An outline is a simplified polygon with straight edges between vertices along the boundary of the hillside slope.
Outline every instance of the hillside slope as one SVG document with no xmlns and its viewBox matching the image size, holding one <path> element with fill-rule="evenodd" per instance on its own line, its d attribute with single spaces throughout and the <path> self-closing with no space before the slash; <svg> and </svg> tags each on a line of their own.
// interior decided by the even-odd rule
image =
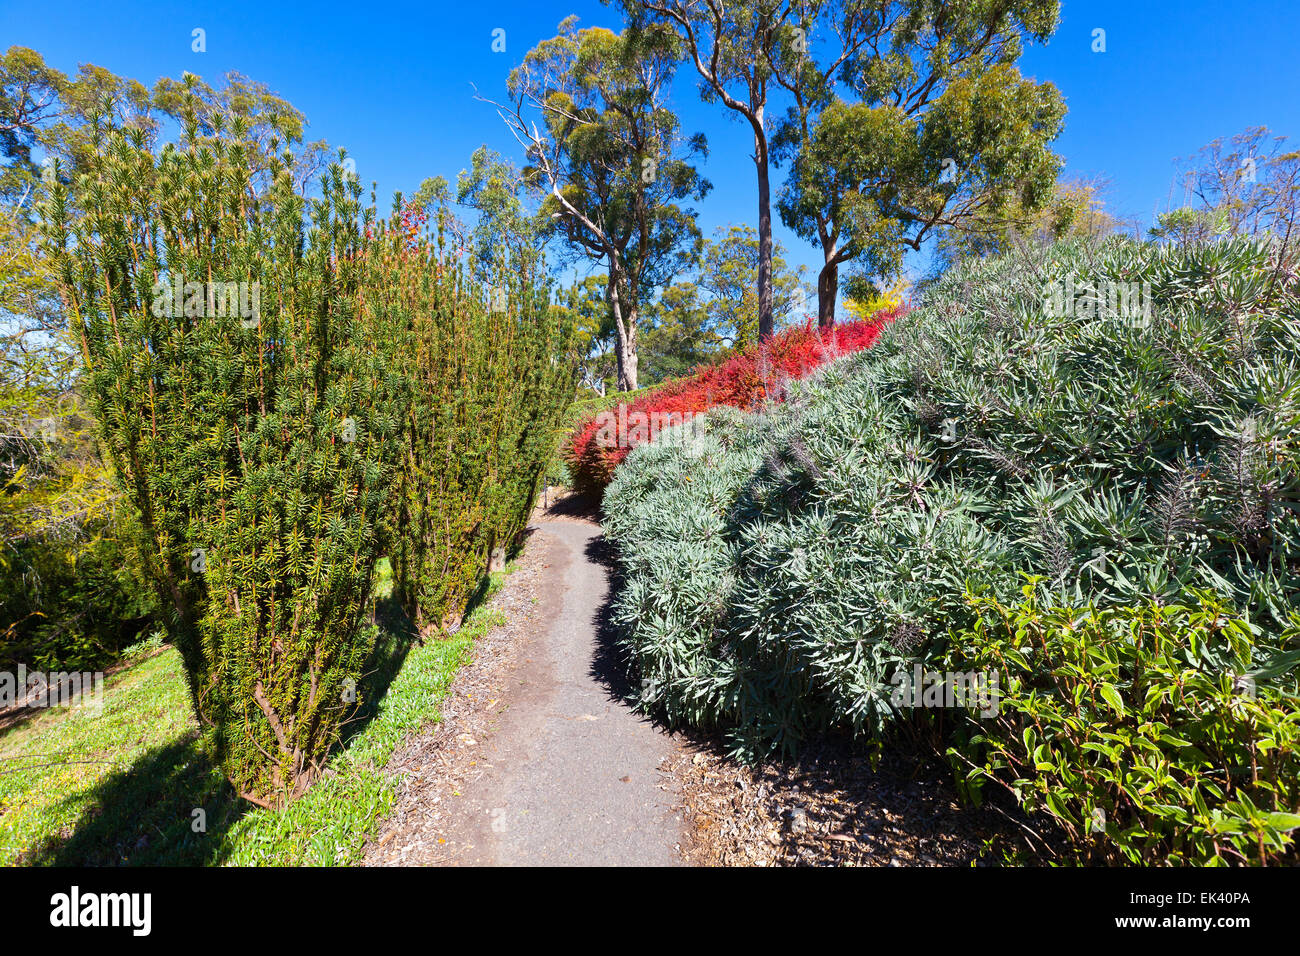
<svg viewBox="0 0 1300 956">
<path fill-rule="evenodd" d="M 1100 245 L 1067 245 L 962 265 L 932 287 L 920 307 L 887 328 L 871 350 L 839 360 L 791 389 L 786 403 L 763 414 L 715 410 L 705 430 L 671 432 L 627 457 L 606 494 L 606 529 L 619 548 L 627 583 L 617 607 L 628 647 L 644 674 L 644 700 L 678 722 L 728 728 L 742 753 L 793 744 L 811 729 L 836 724 L 877 732 L 893 717 L 891 676 L 918 661 L 937 661 L 978 617 L 968 593 L 1012 601 L 1029 575 L 1046 603 L 1065 606 L 1171 604 L 1211 590 L 1254 622 L 1257 664 L 1279 652 L 1300 592 L 1300 328 L 1296 278 L 1273 260 L 1269 246 L 1245 240 L 1189 250 L 1116 240 Z"/>
</svg>

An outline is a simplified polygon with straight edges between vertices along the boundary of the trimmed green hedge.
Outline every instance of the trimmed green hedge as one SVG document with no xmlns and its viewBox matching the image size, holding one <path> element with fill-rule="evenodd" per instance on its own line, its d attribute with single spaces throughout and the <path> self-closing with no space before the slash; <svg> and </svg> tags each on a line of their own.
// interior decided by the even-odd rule
<svg viewBox="0 0 1300 956">
<path fill-rule="evenodd" d="M 299 196 L 288 169 L 272 160 L 269 189 L 258 195 L 243 129 L 207 132 L 192 101 L 181 141 L 155 156 L 142 134 L 96 128 L 87 169 L 70 187 L 55 178 L 45 210 L 47 233 L 84 361 L 86 394 L 119 487 L 140 520 L 139 554 L 184 662 L 192 702 L 209 747 L 240 794 L 262 805 L 281 805 L 305 792 L 358 707 L 358 688 L 376 631 L 369 618 L 376 562 L 391 553 L 407 607 L 420 623 L 455 623 L 488 571 L 488 554 L 505 551 L 527 521 L 560 416 L 574 393 L 573 329 L 557 322 L 535 272 L 502 262 L 500 287 L 485 288 L 446 260 L 440 248 L 413 228 L 409 207 L 385 224 L 360 206 L 360 183 L 335 163 L 324 177 L 320 200 Z"/>
</svg>

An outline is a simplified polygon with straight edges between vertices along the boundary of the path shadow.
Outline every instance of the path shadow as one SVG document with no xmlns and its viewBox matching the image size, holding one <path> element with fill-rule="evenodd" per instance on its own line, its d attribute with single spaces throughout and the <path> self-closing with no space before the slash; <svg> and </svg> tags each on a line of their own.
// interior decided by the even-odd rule
<svg viewBox="0 0 1300 956">
<path fill-rule="evenodd" d="M 542 512 L 546 517 L 573 518 L 593 521 L 599 523 L 602 517 L 600 496 L 593 493 L 586 493 L 582 494 L 570 493 L 556 499 Z"/>
<path fill-rule="evenodd" d="M 644 712 L 639 705 L 639 685 L 634 675 L 635 665 L 625 650 L 619 646 L 619 631 L 612 618 L 613 603 L 623 583 L 614 545 L 601 533 L 589 539 L 584 550 L 587 559 L 605 570 L 609 582 L 605 599 L 596 610 L 592 621 L 596 636 L 596 647 L 589 673 L 606 691 L 611 700 L 620 702 L 634 709 L 641 717 L 661 726 L 661 722 L 652 714 Z"/>
</svg>

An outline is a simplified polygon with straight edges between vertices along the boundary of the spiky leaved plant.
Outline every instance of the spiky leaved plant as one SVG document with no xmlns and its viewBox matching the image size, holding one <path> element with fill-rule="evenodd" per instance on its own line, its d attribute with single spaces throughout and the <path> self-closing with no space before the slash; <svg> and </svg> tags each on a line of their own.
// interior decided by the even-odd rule
<svg viewBox="0 0 1300 956">
<path fill-rule="evenodd" d="M 146 569 L 171 611 L 170 632 L 182 655 L 193 704 L 211 751 L 241 795 L 263 805 L 278 805 L 302 793 L 354 708 L 356 682 L 373 636 L 362 624 L 379 549 L 382 512 L 396 455 L 406 390 L 386 356 L 386 330 L 366 327 L 357 297 L 364 270 L 357 184 L 334 165 L 309 211 L 281 164 L 273 168 L 274 184 L 265 198 L 255 197 L 242 128 L 202 130 L 192 108 L 180 142 L 153 156 L 140 134 L 94 126 L 94 159 L 72 186 L 55 185 L 46 213 L 48 239 L 57 256 L 70 321 L 81 343 L 90 403 L 122 489 L 140 513 Z"/>
<path fill-rule="evenodd" d="M 447 249 L 441 235 L 420 234 L 421 217 L 407 209 L 403 226 L 396 216 L 382 236 L 365 302 L 388 324 L 402 329 L 405 344 L 396 360 L 413 387 L 413 400 L 405 423 L 406 437 L 393 555 L 395 578 L 409 613 L 420 627 L 456 626 L 493 556 L 512 545 L 527 522 L 554 439 L 555 430 L 576 389 L 573 320 L 550 308 L 535 260 L 497 263 L 495 277 L 480 283 Z"/>
<path fill-rule="evenodd" d="M 792 386 L 789 403 L 755 416 L 710 413 L 703 436 L 639 447 L 619 467 L 605 497 L 605 531 L 617 545 L 627 580 L 613 607 L 643 679 L 642 698 L 677 721 L 728 726 L 740 751 L 753 755 L 831 723 L 879 733 L 894 720 L 890 678 L 914 665 L 961 659 L 961 636 L 974 622 L 968 591 L 1014 601 L 1028 575 L 1038 582 L 1044 604 L 1111 607 L 1192 603 L 1209 590 L 1258 628 L 1254 662 L 1294 688 L 1296 677 L 1272 659 L 1284 650 L 1300 592 L 1300 287 L 1279 246 L 1247 239 L 1187 249 L 1113 240 L 1067 244 L 959 264 L 930 288 L 919 307 L 887 329 L 873 348 Z"/>
</svg>

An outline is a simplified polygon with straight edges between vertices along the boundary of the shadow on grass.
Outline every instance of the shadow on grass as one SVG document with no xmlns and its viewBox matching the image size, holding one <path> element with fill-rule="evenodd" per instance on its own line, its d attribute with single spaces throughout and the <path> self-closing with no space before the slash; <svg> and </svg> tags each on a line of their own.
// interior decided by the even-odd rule
<svg viewBox="0 0 1300 956">
<path fill-rule="evenodd" d="M 467 601 L 461 616 L 461 623 L 469 621 L 476 611 L 490 598 L 494 595 L 501 572 L 495 572 L 482 575 Z M 510 544 L 505 555 L 507 564 L 516 560 L 523 552 L 536 529 L 529 526 L 524 528 Z"/>
<path fill-rule="evenodd" d="M 466 603 L 465 608 L 460 618 L 461 624 L 469 620 L 475 611 L 487 600 L 491 593 L 491 575 L 483 575 L 479 581 Z"/>
<path fill-rule="evenodd" d="M 111 773 L 91 789 L 89 802 L 70 834 L 49 839 L 29 852 L 21 862 L 28 865 L 82 866 L 186 866 L 222 864 L 231 848 L 224 835 L 254 806 L 238 796 L 201 746 L 197 732 L 149 750 L 129 766 Z M 416 638 L 416 631 L 395 596 L 377 598 L 375 620 L 380 630 L 359 687 L 360 707 L 345 727 L 333 754 L 346 747 L 373 720 L 389 687 L 401 669 Z M 81 793 L 66 796 L 60 807 L 81 803 L 86 797 Z M 202 819 L 204 830 L 196 833 L 195 824 Z"/>
<path fill-rule="evenodd" d="M 411 649 L 418 640 L 417 630 L 403 608 L 397 594 L 375 599 L 375 622 L 379 628 L 374 647 L 358 685 L 359 708 L 344 726 L 340 740 L 332 752 L 344 749 L 376 716 L 389 687 L 400 671 Z"/>
<path fill-rule="evenodd" d="M 91 800 L 71 835 L 41 845 L 23 860 L 24 864 L 66 866 L 172 865 L 202 865 L 222 862 L 224 835 L 252 805 L 241 800 L 201 750 L 196 734 L 149 750 L 128 767 L 113 772 L 93 788 Z M 206 832 L 195 832 L 195 824 L 201 819 Z M 65 802 L 79 802 L 81 795 L 71 795 Z"/>
</svg>

